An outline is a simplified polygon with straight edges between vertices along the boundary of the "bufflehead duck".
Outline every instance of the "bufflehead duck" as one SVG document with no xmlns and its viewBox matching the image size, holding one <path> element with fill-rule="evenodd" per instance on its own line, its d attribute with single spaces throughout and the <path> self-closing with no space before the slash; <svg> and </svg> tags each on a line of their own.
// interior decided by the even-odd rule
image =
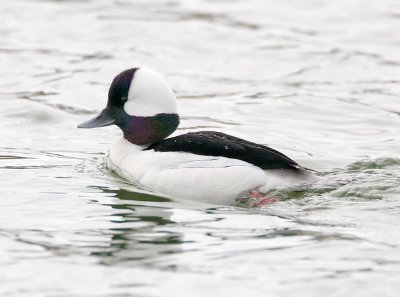
<svg viewBox="0 0 400 297">
<path fill-rule="evenodd" d="M 307 183 L 312 177 L 307 170 L 285 155 L 271 148 L 219 132 L 211 131 L 192 132 L 169 138 L 166 138 L 177 129 L 179 122 L 175 95 L 164 79 L 156 72 L 147 68 L 132 68 L 122 72 L 115 77 L 109 89 L 107 106 L 98 116 L 79 125 L 78 128 L 88 128 L 101 127 L 115 124 L 123 131 L 123 137 L 111 146 L 106 159 L 106 166 L 122 177 L 148 190 L 161 193 L 169 196 L 219 204 L 231 204 L 244 197 L 266 201 L 274 201 L 263 195 L 272 189 Z"/>
</svg>

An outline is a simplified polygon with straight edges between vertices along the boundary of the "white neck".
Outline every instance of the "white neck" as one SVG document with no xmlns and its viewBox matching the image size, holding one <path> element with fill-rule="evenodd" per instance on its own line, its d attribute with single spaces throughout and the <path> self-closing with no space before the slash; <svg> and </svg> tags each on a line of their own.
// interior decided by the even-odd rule
<svg viewBox="0 0 400 297">
<path fill-rule="evenodd" d="M 165 80 L 156 72 L 148 68 L 141 68 L 136 71 L 128 93 L 128 101 L 124 104 L 124 109 L 126 113 L 132 116 L 136 116 L 147 117 L 162 113 L 173 113 L 177 114 L 176 96 L 175 95 Z"/>
</svg>

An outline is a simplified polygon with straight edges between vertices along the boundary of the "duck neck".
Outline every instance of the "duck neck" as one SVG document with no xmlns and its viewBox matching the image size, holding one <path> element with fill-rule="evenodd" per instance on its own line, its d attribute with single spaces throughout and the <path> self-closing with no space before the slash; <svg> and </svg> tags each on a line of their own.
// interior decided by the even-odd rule
<svg viewBox="0 0 400 297">
<path fill-rule="evenodd" d="M 167 137 L 175 131 L 179 124 L 179 118 L 178 114 L 157 114 L 157 115 L 148 117 L 132 116 L 125 120 L 123 124 L 118 125 L 122 130 L 124 134 L 124 138 L 130 142 L 137 145 L 150 144 L 157 142 Z"/>
</svg>

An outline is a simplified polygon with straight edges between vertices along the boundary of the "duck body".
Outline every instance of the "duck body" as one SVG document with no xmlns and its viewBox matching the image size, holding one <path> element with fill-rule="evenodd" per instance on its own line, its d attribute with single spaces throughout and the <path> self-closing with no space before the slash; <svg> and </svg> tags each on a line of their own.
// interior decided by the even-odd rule
<svg viewBox="0 0 400 297">
<path fill-rule="evenodd" d="M 218 204 L 231 204 L 243 192 L 260 187 L 266 178 L 263 171 L 256 167 L 243 161 L 221 157 L 212 157 L 182 152 L 157 152 L 153 150 L 146 150 L 145 147 L 134 145 L 122 138 L 111 146 L 106 161 L 107 167 L 129 181 L 146 189 L 174 197 Z"/>
<path fill-rule="evenodd" d="M 167 138 L 179 125 L 179 117 L 176 110 L 175 95 L 163 79 L 155 72 L 146 68 L 133 68 L 120 73 L 114 80 L 110 88 L 107 107 L 95 118 L 80 125 L 81 128 L 90 128 L 115 124 L 123 131 L 124 137 L 112 145 L 106 159 L 107 167 L 125 179 L 148 190 L 174 197 L 220 204 L 233 204 L 236 199 L 247 195 L 253 191 L 268 193 L 271 189 L 292 187 L 310 182 L 314 178 L 308 171 L 283 154 L 271 148 L 216 131 L 206 131 L 194 132 Z"/>
<path fill-rule="evenodd" d="M 149 146 L 145 145 L 135 145 L 122 138 L 112 145 L 107 156 L 106 163 L 108 168 L 124 178 L 146 189 L 174 197 L 218 204 L 233 204 L 237 198 L 249 196 L 250 192 L 255 191 L 267 194 L 271 189 L 292 187 L 309 181 L 310 175 L 302 168 L 293 161 L 278 152 L 267 147 L 254 144 L 256 147 L 249 146 L 249 142 L 223 133 L 211 131 L 202 131 L 200 132 L 190 133 L 167 139 Z M 229 138 L 234 138 L 236 142 L 232 143 Z M 259 152 L 264 149 L 264 153 Z M 234 158 L 235 153 L 238 158 Z"/>
</svg>

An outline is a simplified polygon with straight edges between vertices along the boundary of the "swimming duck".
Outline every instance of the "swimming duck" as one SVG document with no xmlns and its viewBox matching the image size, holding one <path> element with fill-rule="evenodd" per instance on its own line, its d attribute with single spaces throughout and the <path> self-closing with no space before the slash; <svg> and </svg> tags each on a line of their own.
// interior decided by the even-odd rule
<svg viewBox="0 0 400 297">
<path fill-rule="evenodd" d="M 267 194 L 272 189 L 307 183 L 311 177 L 309 171 L 285 155 L 269 147 L 219 132 L 211 131 L 192 132 L 168 138 L 179 126 L 179 116 L 177 110 L 176 96 L 167 83 L 158 73 L 148 68 L 131 68 L 122 72 L 115 77 L 109 89 L 107 106 L 98 116 L 79 125 L 78 128 L 91 128 L 116 125 L 122 130 L 124 136 L 111 146 L 106 159 L 107 167 L 122 177 L 148 190 L 174 197 L 219 204 L 231 204 L 244 197 L 266 201 L 271 201 Z"/>
</svg>

